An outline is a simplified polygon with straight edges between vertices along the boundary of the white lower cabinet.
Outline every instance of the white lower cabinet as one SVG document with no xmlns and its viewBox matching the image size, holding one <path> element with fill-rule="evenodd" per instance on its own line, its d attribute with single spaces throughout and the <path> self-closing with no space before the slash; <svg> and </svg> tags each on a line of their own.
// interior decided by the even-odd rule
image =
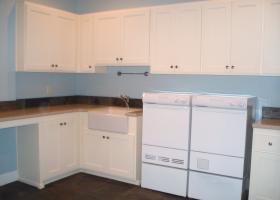
<svg viewBox="0 0 280 200">
<path fill-rule="evenodd" d="M 33 124 L 17 127 L 18 157 L 18 162 L 19 180 L 23 182 L 42 189 L 48 183 L 78 172 L 82 172 L 114 179 L 138 185 L 140 184 L 141 143 L 142 121 L 142 117 L 127 117 L 128 123 L 128 133 L 108 132 L 88 129 L 88 112 L 73 112 L 75 113 L 61 114 L 37 118 Z"/>
<path fill-rule="evenodd" d="M 79 168 L 78 156 L 79 136 L 78 131 L 79 125 L 77 122 L 77 116 L 74 114 L 65 114 L 56 116 L 48 118 L 39 124 L 39 139 L 40 143 L 39 148 L 40 152 L 41 170 L 42 180 L 47 181 L 55 177 L 75 170 Z"/>
<path fill-rule="evenodd" d="M 135 161 L 136 157 L 134 156 L 136 150 L 134 149 L 135 145 L 135 136 L 116 134 L 114 133 L 106 137 L 109 141 L 108 145 L 109 145 L 108 169 L 110 174 L 123 177 L 129 178 L 133 178 L 135 175 Z"/>
<path fill-rule="evenodd" d="M 251 174 L 250 187 L 250 191 L 249 200 L 280 200 L 280 192 L 279 188 L 280 184 L 280 176 L 279 172 L 280 166 L 280 130 L 258 129 L 254 129 L 254 133 L 253 146 Z"/>
<path fill-rule="evenodd" d="M 83 136 L 83 148 L 82 146 L 83 156 L 82 167 L 86 169 L 107 174 L 113 175 L 119 177 L 131 179 L 135 179 L 136 171 L 136 144 L 136 139 L 134 135 L 123 134 L 106 132 L 102 131 L 87 129 Z"/>
<path fill-rule="evenodd" d="M 123 181 L 139 185 L 140 184 L 141 160 L 141 146 L 142 135 L 141 137 L 142 129 L 142 117 L 128 117 L 128 133 L 123 133 L 104 131 L 88 129 L 88 113 L 81 113 L 80 117 L 81 121 L 80 132 L 81 132 L 80 137 L 80 166 L 81 170 L 87 173 L 112 178 Z"/>
<path fill-rule="evenodd" d="M 82 165 L 84 168 L 91 169 L 101 172 L 103 172 L 105 167 L 105 160 L 107 148 L 106 150 L 106 144 L 102 134 L 94 133 L 93 131 L 87 130 L 83 136 L 83 144 L 82 149 L 83 155 L 83 161 Z"/>
</svg>

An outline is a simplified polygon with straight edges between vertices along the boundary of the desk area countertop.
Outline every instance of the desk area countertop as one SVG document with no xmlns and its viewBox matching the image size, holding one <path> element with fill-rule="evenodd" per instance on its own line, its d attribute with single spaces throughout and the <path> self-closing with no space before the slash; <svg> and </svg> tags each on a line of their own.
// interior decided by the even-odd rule
<svg viewBox="0 0 280 200">
<path fill-rule="evenodd" d="M 3 122 L 18 120 L 32 118 L 47 116 L 52 115 L 69 113 L 74 112 L 87 112 L 102 107 L 108 107 L 108 106 L 92 105 L 78 104 L 74 104 L 72 105 L 68 105 L 52 106 L 44 107 L 34 108 L 16 109 L 8 111 L 0 111 L 0 123 Z M 142 114 L 142 109 L 131 109 L 131 112 L 127 112 L 127 116 L 141 116 Z"/>
<path fill-rule="evenodd" d="M 263 119 L 259 121 L 257 121 L 257 122 L 253 124 L 253 128 L 271 129 L 274 130 L 280 130 L 280 119 Z"/>
</svg>

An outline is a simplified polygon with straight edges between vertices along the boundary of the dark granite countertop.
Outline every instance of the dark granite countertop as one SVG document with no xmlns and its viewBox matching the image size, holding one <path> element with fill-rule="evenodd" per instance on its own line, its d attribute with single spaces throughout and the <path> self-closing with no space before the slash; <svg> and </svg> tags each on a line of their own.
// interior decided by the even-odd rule
<svg viewBox="0 0 280 200">
<path fill-rule="evenodd" d="M 43 107 L 29 108 L 15 109 L 3 111 L 0 111 L 0 122 L 10 121 L 24 119 L 52 115 L 68 113 L 75 112 L 86 112 L 91 111 L 98 108 L 104 107 L 108 107 L 108 106 L 94 105 L 78 104 L 75 104 L 71 105 L 65 105 L 51 106 Z M 131 109 L 131 111 L 127 113 L 127 116 L 141 116 L 142 114 L 142 109 Z"/>
</svg>

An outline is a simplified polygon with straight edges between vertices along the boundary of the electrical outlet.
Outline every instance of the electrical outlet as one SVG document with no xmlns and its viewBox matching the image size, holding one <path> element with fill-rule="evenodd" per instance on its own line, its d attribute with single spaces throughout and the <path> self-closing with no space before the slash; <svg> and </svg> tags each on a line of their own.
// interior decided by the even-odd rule
<svg viewBox="0 0 280 200">
<path fill-rule="evenodd" d="M 46 92 L 47 96 L 49 96 L 53 95 L 53 93 L 54 89 L 52 85 L 47 85 L 46 88 Z"/>
</svg>

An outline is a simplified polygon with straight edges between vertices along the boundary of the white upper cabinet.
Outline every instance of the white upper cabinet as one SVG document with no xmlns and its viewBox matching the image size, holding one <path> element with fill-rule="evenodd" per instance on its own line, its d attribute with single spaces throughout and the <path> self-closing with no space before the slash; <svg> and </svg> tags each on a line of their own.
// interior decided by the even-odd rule
<svg viewBox="0 0 280 200">
<path fill-rule="evenodd" d="M 147 8 L 131 9 L 96 13 L 92 14 L 79 15 L 25 1 L 17 1 L 17 53 L 16 57 L 17 71 L 60 72 L 101 73 L 105 72 L 107 66 L 150 66 L 151 73 L 158 74 L 194 74 L 241 75 L 280 75 L 280 0 L 222 0 L 210 1 L 184 3 Z"/>
<path fill-rule="evenodd" d="M 47 71 L 51 70 L 52 58 L 51 54 L 53 41 L 54 36 L 52 30 L 52 25 L 54 20 L 54 16 L 52 12 L 44 7 L 38 6 L 31 4 L 26 4 L 24 7 L 25 17 L 26 17 L 24 25 L 23 36 L 24 41 L 22 41 L 22 46 L 17 48 L 22 48 L 21 51 L 23 52 L 18 52 L 17 59 L 20 59 L 21 62 L 19 64 L 19 60 L 17 60 L 18 70 Z"/>
<path fill-rule="evenodd" d="M 231 46 L 231 63 L 232 73 L 243 74 L 257 74 L 260 72 L 261 54 L 262 27 L 262 0 L 237 0 L 232 2 L 232 28 L 231 35 L 232 33 Z"/>
<path fill-rule="evenodd" d="M 263 55 L 262 71 L 264 74 L 275 75 L 280 75 L 280 0 L 266 0 L 265 3 L 264 24 L 264 34 Z"/>
<path fill-rule="evenodd" d="M 18 1 L 17 22 L 17 71 L 45 71 L 50 72 L 54 71 L 59 72 L 76 72 L 77 40 L 77 15 L 55 9 L 23 1 Z"/>
<path fill-rule="evenodd" d="M 190 3 L 173 6 L 162 6 L 153 8 L 151 14 L 151 51 L 151 72 L 163 74 L 168 73 L 178 74 L 189 73 L 199 73 L 201 66 L 200 62 L 201 58 L 201 4 L 188 4 Z"/>
<path fill-rule="evenodd" d="M 231 22 L 230 24 L 231 16 L 231 6 L 230 2 L 226 1 L 221 1 L 219 2 L 214 2 L 206 3 L 203 7 L 203 24 L 202 45 L 203 43 L 202 52 L 202 69 L 204 73 L 225 73 L 226 69 L 229 68 L 230 60 L 230 40 Z"/>
<path fill-rule="evenodd" d="M 104 13 L 96 14 L 95 19 L 94 37 L 95 37 L 94 43 L 95 61 L 96 66 L 104 66 L 127 65 L 147 65 L 149 60 L 149 9 L 134 9 L 136 10 L 113 12 L 108 12 Z"/>
<path fill-rule="evenodd" d="M 93 24 L 94 17 L 91 13 L 87 15 L 83 15 L 79 17 L 79 52 L 79 72 L 95 72 L 94 67 L 93 40 Z"/>
<path fill-rule="evenodd" d="M 168 7 L 163 7 L 165 8 L 156 8 L 152 9 L 151 14 L 151 68 L 151 72 L 154 73 L 170 73 L 174 70 L 172 68 L 171 70 L 172 60 L 171 55 L 171 51 L 173 47 L 172 42 L 173 42 L 171 38 L 173 38 L 172 34 L 173 34 L 172 26 L 173 24 L 173 14 L 172 10 Z"/>
<path fill-rule="evenodd" d="M 53 54 L 54 60 L 53 62 L 57 65 L 56 67 L 58 71 L 67 72 L 75 72 L 76 70 L 77 62 L 76 64 L 77 48 L 77 16 L 74 14 L 58 11 L 57 10 L 55 17 L 53 30 L 54 34 L 53 49 Z"/>
<path fill-rule="evenodd" d="M 203 7 L 203 16 L 202 59 L 202 65 L 203 73 L 218 74 L 260 74 L 261 52 L 262 28 L 262 0 L 234 0 L 232 1 L 226 1 L 208 2 Z"/>
<path fill-rule="evenodd" d="M 95 48 L 94 47 L 96 65 L 105 65 L 118 64 L 120 60 L 121 55 L 119 55 L 121 51 L 121 42 L 122 38 L 121 29 L 121 15 L 118 13 L 104 13 L 106 14 L 102 14 L 96 15 L 95 20 L 94 36 L 95 38 L 94 42 Z"/>
<path fill-rule="evenodd" d="M 174 29 L 174 46 L 172 49 L 173 54 L 176 73 L 199 73 L 201 69 L 201 19 L 201 6 L 198 4 L 194 5 L 183 6 L 177 9 L 175 13 Z"/>
<path fill-rule="evenodd" d="M 140 9 L 138 10 L 128 11 L 123 14 L 122 21 L 122 29 L 123 33 L 122 36 L 123 38 L 122 53 L 121 57 L 123 58 L 123 63 L 127 65 L 131 64 L 132 65 L 149 65 L 149 51 L 150 29 L 150 9 Z"/>
</svg>

